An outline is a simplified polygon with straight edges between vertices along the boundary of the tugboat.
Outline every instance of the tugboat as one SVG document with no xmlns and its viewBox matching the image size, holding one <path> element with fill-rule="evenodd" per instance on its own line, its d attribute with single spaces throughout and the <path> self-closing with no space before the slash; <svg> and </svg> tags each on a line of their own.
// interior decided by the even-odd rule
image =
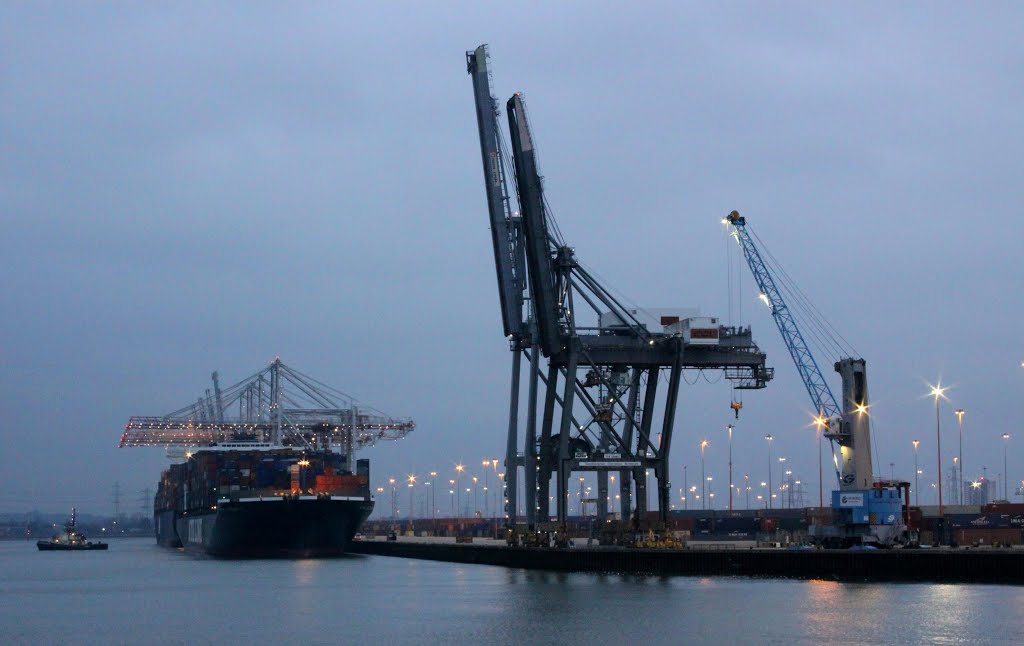
<svg viewBox="0 0 1024 646">
<path fill-rule="evenodd" d="M 88 541 L 86 536 L 78 532 L 76 528 L 75 508 L 73 508 L 71 518 L 64 526 L 63 532 L 54 536 L 48 541 L 37 541 L 37 546 L 40 551 L 61 551 L 84 550 L 107 550 L 109 546 L 105 543 Z"/>
</svg>

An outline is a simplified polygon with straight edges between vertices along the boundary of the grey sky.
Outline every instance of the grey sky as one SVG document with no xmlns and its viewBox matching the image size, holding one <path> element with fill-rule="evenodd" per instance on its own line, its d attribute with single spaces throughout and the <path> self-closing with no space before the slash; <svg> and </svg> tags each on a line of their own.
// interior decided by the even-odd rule
<svg viewBox="0 0 1024 646">
<path fill-rule="evenodd" d="M 463 52 L 487 41 L 499 99 L 524 90 L 556 219 L 580 258 L 634 302 L 646 306 L 700 306 L 706 313 L 726 315 L 726 242 L 718 219 L 738 208 L 804 289 L 868 361 L 881 472 L 912 475 L 911 439 L 921 439 L 921 467 L 935 477 L 934 418 L 924 381 L 951 383 L 953 404 L 966 408 L 967 473 L 1002 471 L 1001 432 L 1021 432 L 1015 406 L 1024 388 L 1021 341 L 1021 167 L 1024 52 L 1017 41 L 1024 14 L 1017 4 L 727 4 L 651 3 L 624 10 L 619 2 L 493 5 L 340 3 L 183 5 L 5 4 L 0 10 L 0 306 L 0 464 L 5 482 L 0 511 L 110 508 L 110 487 L 119 480 L 129 508 L 166 461 L 161 450 L 116 450 L 120 429 L 131 414 L 162 414 L 195 400 L 216 368 L 231 383 L 280 355 L 287 363 L 392 414 L 413 416 L 420 428 L 405 441 L 369 450 L 375 480 L 502 456 L 510 357 L 501 333 L 472 100 Z M 745 272 L 743 314 L 778 375 L 767 390 L 748 394 L 737 429 L 735 469 L 765 479 L 765 431 L 808 482 L 818 480 L 813 433 L 805 427 L 806 396 L 769 316 Z M 681 464 L 696 464 L 698 439 L 709 437 L 708 470 L 724 478 L 729 389 L 719 383 L 683 389 L 674 449 L 674 486 L 681 486 Z M 1010 440 L 1011 477 L 1024 479 L 1024 434 Z M 956 419 L 945 405 L 943 449 L 951 461 Z"/>
</svg>

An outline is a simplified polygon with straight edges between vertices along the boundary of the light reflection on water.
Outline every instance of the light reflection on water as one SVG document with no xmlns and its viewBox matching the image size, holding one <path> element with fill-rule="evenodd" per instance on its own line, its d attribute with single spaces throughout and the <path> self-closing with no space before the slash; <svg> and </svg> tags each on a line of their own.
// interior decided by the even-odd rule
<svg viewBox="0 0 1024 646">
<path fill-rule="evenodd" d="M 223 643 L 227 642 L 329 644 L 601 644 L 605 643 L 694 644 L 939 644 L 1024 643 L 1024 586 L 905 584 L 860 584 L 719 577 L 656 577 L 568 574 L 377 557 L 353 557 L 319 560 L 210 561 L 157 548 L 150 540 L 112 541 L 109 553 L 41 553 L 25 542 L 0 542 L 0 633 L 3 643 Z"/>
</svg>

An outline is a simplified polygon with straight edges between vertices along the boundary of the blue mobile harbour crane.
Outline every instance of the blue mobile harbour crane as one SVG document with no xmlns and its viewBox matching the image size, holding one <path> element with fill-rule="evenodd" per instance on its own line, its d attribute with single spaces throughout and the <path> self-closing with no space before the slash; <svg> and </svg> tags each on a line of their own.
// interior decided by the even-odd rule
<svg viewBox="0 0 1024 646">
<path fill-rule="evenodd" d="M 843 357 L 833 364 L 842 381 L 842 407 L 837 403 L 797 323 L 797 318 L 784 299 L 778 283 L 791 284 L 789 277 L 775 263 L 776 273 L 770 270 L 743 217 L 733 210 L 723 221 L 739 244 L 760 291 L 759 298 L 767 304 L 810 397 L 813 408 L 818 412 L 814 422 L 832 444 L 839 489 L 832 492 L 831 519 L 814 521 L 808 529 L 813 544 L 823 547 L 843 548 L 858 545 L 893 547 L 916 542 L 916 535 L 908 527 L 910 482 L 873 478 L 869 406 L 865 361 L 861 358 Z M 823 318 L 795 286 L 789 292 L 797 305 L 805 308 L 805 322 L 818 327 L 814 332 L 816 341 L 828 343 L 830 335 L 824 328 Z M 835 456 L 834 446 L 839 445 L 841 462 Z M 832 344 L 842 351 L 848 349 L 839 344 Z"/>
</svg>

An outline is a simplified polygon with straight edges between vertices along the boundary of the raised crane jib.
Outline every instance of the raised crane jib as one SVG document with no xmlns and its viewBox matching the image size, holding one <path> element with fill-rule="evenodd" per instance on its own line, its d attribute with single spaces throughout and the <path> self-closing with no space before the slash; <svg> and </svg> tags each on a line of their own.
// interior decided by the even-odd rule
<svg viewBox="0 0 1024 646">
<path fill-rule="evenodd" d="M 498 125 L 498 109 L 496 100 L 491 93 L 487 59 L 488 55 L 486 46 L 482 45 L 471 52 L 467 52 L 467 69 L 472 78 L 489 214 L 504 332 L 510 339 L 522 339 L 527 334 L 523 315 L 524 293 L 526 280 L 524 254 L 521 242 L 521 229 L 518 219 L 510 211 L 505 170 L 501 153 L 501 137 Z"/>
<path fill-rule="evenodd" d="M 517 93 L 507 103 L 507 108 L 521 213 L 530 291 L 535 315 L 540 346 L 544 356 L 550 356 L 562 350 L 563 344 L 560 332 L 560 309 L 556 289 L 557 279 L 551 251 L 541 182 L 536 163 L 535 150 L 521 94 Z"/>
<path fill-rule="evenodd" d="M 742 250 L 760 291 L 762 299 L 766 299 L 772 315 L 811 399 L 814 410 L 826 419 L 832 419 L 841 415 L 841 411 L 811 352 L 798 327 L 759 251 L 747 231 L 745 219 L 733 210 L 726 219 L 732 226 Z"/>
<path fill-rule="evenodd" d="M 843 406 L 839 406 L 784 299 L 752 238 L 746 228 L 746 219 L 734 211 L 726 218 L 743 250 L 745 258 L 756 280 L 762 299 L 766 300 L 774 319 L 810 397 L 825 436 L 839 443 L 842 457 L 840 484 L 842 490 L 867 489 L 874 483 L 871 452 L 869 408 L 865 360 L 857 358 L 842 358 L 833 366 L 840 375 L 842 384 Z"/>
</svg>

